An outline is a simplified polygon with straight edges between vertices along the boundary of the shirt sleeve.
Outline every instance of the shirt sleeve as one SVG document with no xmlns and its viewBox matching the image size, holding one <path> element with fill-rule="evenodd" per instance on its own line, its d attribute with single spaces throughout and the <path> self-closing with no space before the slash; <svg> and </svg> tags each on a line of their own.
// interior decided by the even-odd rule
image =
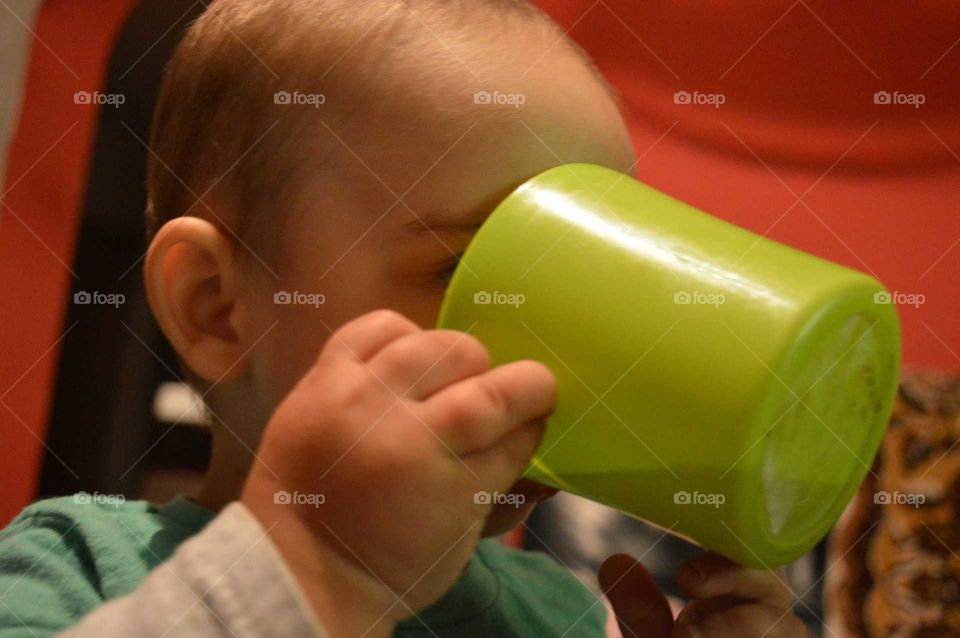
<svg viewBox="0 0 960 638">
<path fill-rule="evenodd" d="M 44 537 L 39 529 L 18 536 L 17 544 L 24 552 L 22 577 L 0 583 L 0 638 L 37 638 L 54 635 L 66 638 L 104 638 L 163 635 L 170 638 L 300 636 L 314 638 L 330 638 L 303 597 L 293 577 L 261 525 L 240 503 L 231 503 L 198 534 L 182 544 L 170 559 L 153 570 L 135 591 L 100 605 L 77 621 L 61 624 L 72 608 L 90 609 L 88 597 L 97 597 L 96 583 L 87 583 L 87 587 L 58 585 L 77 577 L 78 569 L 54 549 L 60 534 L 54 530 Z M 5 595 L 3 589 L 16 593 L 15 599 Z M 44 560 L 48 556 L 58 556 L 57 560 Z"/>
</svg>

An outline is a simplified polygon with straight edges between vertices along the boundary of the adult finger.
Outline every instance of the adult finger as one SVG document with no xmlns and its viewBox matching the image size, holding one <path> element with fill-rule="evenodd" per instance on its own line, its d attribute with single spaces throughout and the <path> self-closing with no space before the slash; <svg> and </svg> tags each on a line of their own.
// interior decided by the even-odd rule
<svg viewBox="0 0 960 638">
<path fill-rule="evenodd" d="M 610 557 L 602 564 L 598 574 L 598 580 L 601 588 L 609 599 L 616 615 L 619 627 L 624 638 L 630 638 L 640 636 L 654 638 L 670 638 L 673 625 L 673 617 L 668 601 L 645 568 L 635 559 L 625 554 L 617 554 Z"/>
<path fill-rule="evenodd" d="M 692 601 L 687 605 L 677 618 L 674 627 L 672 638 L 728 638 L 733 635 L 742 638 L 807 638 L 808 634 L 805 624 L 789 609 L 758 603 L 747 603 L 730 596 Z"/>
<path fill-rule="evenodd" d="M 676 583 L 692 598 L 708 598 L 728 595 L 785 608 L 790 606 L 793 600 L 793 594 L 782 579 L 774 572 L 749 568 L 729 560 L 713 552 L 707 552 L 684 563 L 677 572 Z"/>
</svg>

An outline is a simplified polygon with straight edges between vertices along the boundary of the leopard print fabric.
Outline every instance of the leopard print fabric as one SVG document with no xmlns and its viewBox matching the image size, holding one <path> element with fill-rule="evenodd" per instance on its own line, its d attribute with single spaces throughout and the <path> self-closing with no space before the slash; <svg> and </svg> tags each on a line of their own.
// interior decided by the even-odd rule
<svg viewBox="0 0 960 638">
<path fill-rule="evenodd" d="M 936 373 L 904 374 L 887 433 L 871 472 L 829 539 L 824 605 L 828 629 L 824 634 L 844 638 L 960 638 L 960 377 Z"/>
</svg>

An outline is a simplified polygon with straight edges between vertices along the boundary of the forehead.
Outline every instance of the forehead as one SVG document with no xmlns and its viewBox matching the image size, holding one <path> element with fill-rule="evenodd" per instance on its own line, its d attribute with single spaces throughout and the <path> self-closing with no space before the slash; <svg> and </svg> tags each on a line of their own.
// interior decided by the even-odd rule
<svg viewBox="0 0 960 638">
<path fill-rule="evenodd" d="M 366 98 L 359 106 L 345 105 L 323 112 L 314 145 L 330 156 L 334 171 L 316 178 L 309 200 L 324 202 L 322 210 L 311 203 L 298 223 L 298 232 L 336 250 L 341 243 L 387 241 L 401 234 L 427 237 L 439 232 L 468 233 L 475 229 L 502 199 L 527 179 L 557 165 L 576 162 L 598 163 L 625 172 L 632 170 L 633 157 L 629 138 L 615 103 L 589 66 L 569 46 L 557 44 L 557 36 L 521 38 L 501 33 L 495 43 L 486 37 L 454 44 L 434 43 L 434 51 L 417 50 L 394 69 L 375 78 L 357 77 L 352 81 L 362 83 Z M 337 70 L 349 67 L 349 55 Z M 330 108 L 336 107 L 335 95 L 327 102 Z"/>
<path fill-rule="evenodd" d="M 549 55 L 524 74 L 507 64 L 488 83 L 478 84 L 464 78 L 446 79 L 433 92 L 413 95 L 407 100 L 378 105 L 379 114 L 364 143 L 346 153 L 344 161 L 356 185 L 365 184 L 362 193 L 370 205 L 401 199 L 394 212 L 399 223 L 410 223 L 414 214 L 438 226 L 478 224 L 513 189 L 538 173 L 561 164 L 580 162 L 601 164 L 627 173 L 633 166 L 632 146 L 620 115 L 606 88 L 577 56 L 569 53 Z"/>
</svg>

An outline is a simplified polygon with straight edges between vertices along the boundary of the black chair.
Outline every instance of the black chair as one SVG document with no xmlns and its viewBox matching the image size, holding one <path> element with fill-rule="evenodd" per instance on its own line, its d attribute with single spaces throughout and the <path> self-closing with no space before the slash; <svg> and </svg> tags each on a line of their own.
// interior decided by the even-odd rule
<svg viewBox="0 0 960 638">
<path fill-rule="evenodd" d="M 126 301 L 118 306 L 69 303 L 65 326 L 78 322 L 63 341 L 47 444 L 64 462 L 46 455 L 39 487 L 39 497 L 68 494 L 81 490 L 140 496 L 145 474 L 153 468 L 203 469 L 209 454 L 209 437 L 204 429 L 161 422 L 155 416 L 153 405 L 157 388 L 163 383 L 176 383 L 179 372 L 173 352 L 153 320 L 147 306 L 142 279 L 142 256 L 146 248 L 144 220 L 147 144 L 151 119 L 163 68 L 185 29 L 204 9 L 203 3 L 184 0 L 143 0 L 132 12 L 117 38 L 101 93 L 125 95 L 123 105 L 101 107 L 76 254 L 74 295 L 86 293 L 122 294 Z"/>
</svg>

